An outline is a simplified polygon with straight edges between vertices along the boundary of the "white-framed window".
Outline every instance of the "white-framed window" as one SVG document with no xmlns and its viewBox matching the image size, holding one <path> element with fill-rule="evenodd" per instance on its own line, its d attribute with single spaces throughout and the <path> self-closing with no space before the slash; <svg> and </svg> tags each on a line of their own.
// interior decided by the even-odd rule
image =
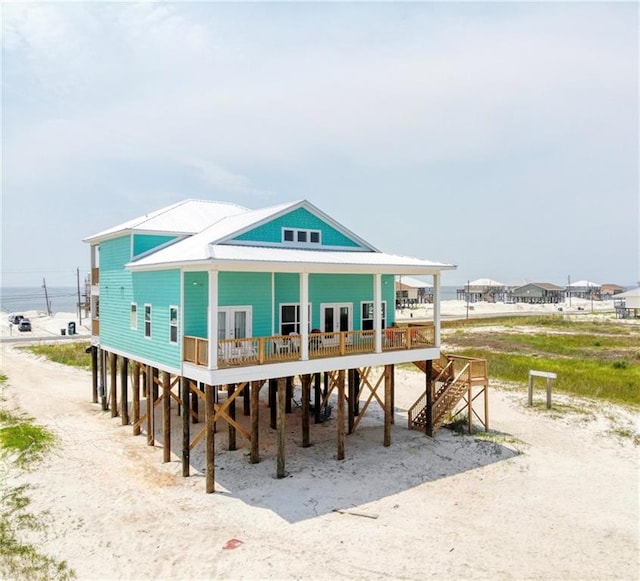
<svg viewBox="0 0 640 581">
<path fill-rule="evenodd" d="M 152 306 L 149 304 L 144 304 L 144 336 L 147 338 L 151 338 L 152 328 Z"/>
<path fill-rule="evenodd" d="M 374 329 L 374 302 L 361 302 L 361 326 L 362 330 L 370 330 Z M 381 306 L 381 323 L 383 330 L 386 326 L 386 301 L 382 301 Z"/>
<path fill-rule="evenodd" d="M 170 306 L 169 309 L 170 340 L 170 343 L 178 343 L 179 316 L 179 310 L 177 306 Z"/>
<path fill-rule="evenodd" d="M 282 243 L 298 246 L 313 246 L 321 244 L 321 231 L 319 230 L 292 228 L 282 228 Z"/>
<path fill-rule="evenodd" d="M 299 303 L 282 303 L 280 306 L 280 331 L 281 335 L 288 335 L 292 333 L 300 334 L 300 307 Z M 309 310 L 308 325 L 309 331 L 311 326 L 311 304 L 309 304 Z"/>
<path fill-rule="evenodd" d="M 135 331 L 138 327 L 137 310 L 137 303 L 131 303 L 130 306 L 130 329 Z"/>
</svg>

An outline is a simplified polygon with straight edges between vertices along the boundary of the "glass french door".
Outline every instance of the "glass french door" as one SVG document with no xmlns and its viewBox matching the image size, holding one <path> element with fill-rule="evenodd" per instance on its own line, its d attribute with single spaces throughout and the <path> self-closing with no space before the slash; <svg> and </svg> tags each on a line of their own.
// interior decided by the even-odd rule
<svg viewBox="0 0 640 581">
<path fill-rule="evenodd" d="M 243 339 L 251 336 L 251 310 L 245 307 L 241 308 L 234 308 L 223 308 L 218 310 L 218 340 L 231 339 Z"/>
<path fill-rule="evenodd" d="M 349 303 L 336 303 L 334 304 L 323 304 L 321 307 L 323 330 L 326 333 L 336 333 L 352 330 L 352 305 Z M 336 335 L 335 341 L 338 340 Z"/>
</svg>

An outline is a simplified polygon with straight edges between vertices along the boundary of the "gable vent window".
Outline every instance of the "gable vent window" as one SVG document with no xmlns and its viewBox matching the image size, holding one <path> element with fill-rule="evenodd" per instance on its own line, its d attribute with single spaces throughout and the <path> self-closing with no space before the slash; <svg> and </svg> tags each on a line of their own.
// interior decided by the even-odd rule
<svg viewBox="0 0 640 581">
<path fill-rule="evenodd" d="M 300 246 L 321 245 L 321 231 L 319 230 L 298 229 L 288 228 L 283 228 L 282 233 L 282 239 L 283 243 L 289 243 L 295 246 Z"/>
</svg>

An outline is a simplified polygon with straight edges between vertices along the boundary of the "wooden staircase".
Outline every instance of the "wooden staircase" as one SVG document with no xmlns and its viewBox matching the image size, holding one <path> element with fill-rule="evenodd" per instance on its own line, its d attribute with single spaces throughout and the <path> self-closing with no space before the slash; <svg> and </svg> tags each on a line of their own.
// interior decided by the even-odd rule
<svg viewBox="0 0 640 581">
<path fill-rule="evenodd" d="M 487 420 L 486 392 L 488 385 L 487 360 L 442 354 L 438 360 L 432 361 L 431 372 L 432 400 L 431 410 L 428 409 L 426 393 L 422 395 L 411 407 L 408 413 L 408 428 L 428 432 L 431 437 L 450 418 L 459 402 L 467 395 L 466 402 L 469 406 L 471 415 L 472 411 L 471 404 L 472 400 L 471 391 L 474 386 L 479 385 L 483 386 L 485 390 L 485 416 L 484 425 L 487 430 Z M 414 361 L 415 365 L 423 372 L 427 373 L 427 361 Z M 432 420 L 430 430 L 428 430 L 428 422 L 430 412 Z"/>
</svg>

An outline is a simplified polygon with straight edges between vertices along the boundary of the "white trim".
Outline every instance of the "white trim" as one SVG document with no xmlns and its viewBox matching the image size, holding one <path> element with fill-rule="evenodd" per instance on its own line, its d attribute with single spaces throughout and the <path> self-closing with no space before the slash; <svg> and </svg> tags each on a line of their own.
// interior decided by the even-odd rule
<svg viewBox="0 0 640 581">
<path fill-rule="evenodd" d="M 145 303 L 143 313 L 143 334 L 145 339 L 151 340 L 153 335 L 153 326 L 152 322 L 153 312 L 152 303 Z M 149 307 L 149 335 L 147 335 L 147 307 Z"/>
<path fill-rule="evenodd" d="M 317 248 L 322 246 L 322 231 L 317 229 L 309 229 L 283 226 L 281 229 L 281 244 L 286 247 L 305 248 Z M 289 241 L 285 240 L 285 232 L 292 231 L 294 240 Z M 300 232 L 304 232 L 307 238 L 306 242 L 298 240 Z M 318 234 L 318 242 L 311 242 L 311 236 L 312 233 Z"/>
<path fill-rule="evenodd" d="M 280 244 L 285 248 L 298 248 L 307 250 L 312 249 L 326 251 L 333 251 L 374 253 L 368 248 L 364 248 L 360 246 L 346 246 L 324 245 L 321 246 L 316 243 L 312 243 L 305 245 L 301 243 L 296 244 L 292 242 L 284 242 L 278 243 L 257 241 L 239 240 L 232 240 L 234 241 L 220 243 L 216 243 L 216 245 L 225 246 L 246 246 L 253 247 L 276 248 L 281 247 Z M 285 228 L 289 230 L 294 228 Z"/>
<path fill-rule="evenodd" d="M 180 309 L 178 305 L 169 305 L 169 343 L 172 345 L 179 345 L 180 331 Z M 171 310 L 176 308 L 176 325 L 175 323 L 176 331 L 176 340 L 172 342 L 171 335 L 171 330 L 173 326 L 171 318 Z"/>
<path fill-rule="evenodd" d="M 130 330 L 135 331 L 139 330 L 138 329 L 138 313 L 137 302 L 131 302 L 130 305 L 129 322 L 130 320 Z M 132 326 L 132 307 L 134 307 L 135 305 L 135 311 L 136 313 L 135 318 L 135 322 Z"/>
<path fill-rule="evenodd" d="M 271 271 L 271 336 L 275 336 L 275 273 Z"/>
<path fill-rule="evenodd" d="M 441 326 L 440 303 L 440 284 L 441 274 L 433 274 L 433 316 L 435 335 L 435 345 L 439 348 L 441 344 Z"/>
<path fill-rule="evenodd" d="M 374 315 L 375 345 L 375 349 L 376 353 L 382 353 L 382 336 L 381 313 L 382 309 L 381 307 L 382 285 L 382 274 L 375 274 L 373 278 Z"/>
<path fill-rule="evenodd" d="M 296 318 L 295 324 L 297 325 L 299 330 L 299 334 L 302 335 L 302 328 L 303 321 L 302 306 L 301 302 L 283 302 L 278 304 L 278 322 L 279 324 L 278 333 L 273 332 L 273 335 L 282 335 L 282 307 L 287 306 L 296 307 L 299 314 Z M 312 303 L 307 302 L 307 329 L 311 328 L 310 327 L 311 321 L 311 315 Z M 295 323 L 286 323 L 289 325 Z"/>
<path fill-rule="evenodd" d="M 325 308 L 333 307 L 334 311 L 343 307 L 347 307 L 349 310 L 348 319 L 348 323 L 349 331 L 353 330 L 353 310 L 354 304 L 347 302 L 329 302 L 325 303 L 320 303 L 320 323 L 319 327 L 323 333 L 325 332 L 325 328 L 324 312 Z M 338 330 L 335 329 L 336 325 L 336 319 L 334 316 L 334 328 L 331 332 L 339 332 L 339 328 Z M 339 313 L 338 317 L 337 321 L 339 321 Z"/>
<path fill-rule="evenodd" d="M 216 317 L 216 340 L 219 329 L 217 327 L 217 316 L 221 313 L 225 313 L 225 316 L 232 315 L 236 312 L 245 312 L 247 315 L 245 323 L 245 338 L 251 338 L 253 334 L 252 330 L 253 326 L 252 323 L 253 305 L 240 305 L 222 306 L 218 305 Z M 228 321 L 226 320 L 225 325 L 227 329 L 229 328 Z M 230 338 L 229 336 L 224 338 Z"/>
<path fill-rule="evenodd" d="M 208 305 L 207 314 L 208 320 L 207 324 L 208 342 L 208 356 L 209 366 L 212 370 L 217 368 L 218 334 L 218 271 L 210 270 L 208 273 Z"/>
<path fill-rule="evenodd" d="M 309 356 L 309 332 L 311 325 L 311 304 L 309 301 L 309 273 L 302 273 L 299 275 L 300 289 L 300 320 L 301 350 L 301 360 L 308 360 Z"/>
<path fill-rule="evenodd" d="M 373 323 L 373 329 L 375 329 L 375 315 L 372 320 L 369 318 L 363 319 L 362 313 L 363 311 L 363 306 L 368 304 L 372 305 L 372 312 L 375 307 L 375 304 L 373 300 L 362 300 L 360 303 L 360 329 L 364 330 L 362 324 L 363 320 L 371 320 Z M 381 314 L 381 325 L 384 325 L 383 329 L 388 326 L 388 318 L 387 301 L 382 299 L 381 303 L 381 311 L 384 309 L 384 317 L 382 311 Z"/>
</svg>

